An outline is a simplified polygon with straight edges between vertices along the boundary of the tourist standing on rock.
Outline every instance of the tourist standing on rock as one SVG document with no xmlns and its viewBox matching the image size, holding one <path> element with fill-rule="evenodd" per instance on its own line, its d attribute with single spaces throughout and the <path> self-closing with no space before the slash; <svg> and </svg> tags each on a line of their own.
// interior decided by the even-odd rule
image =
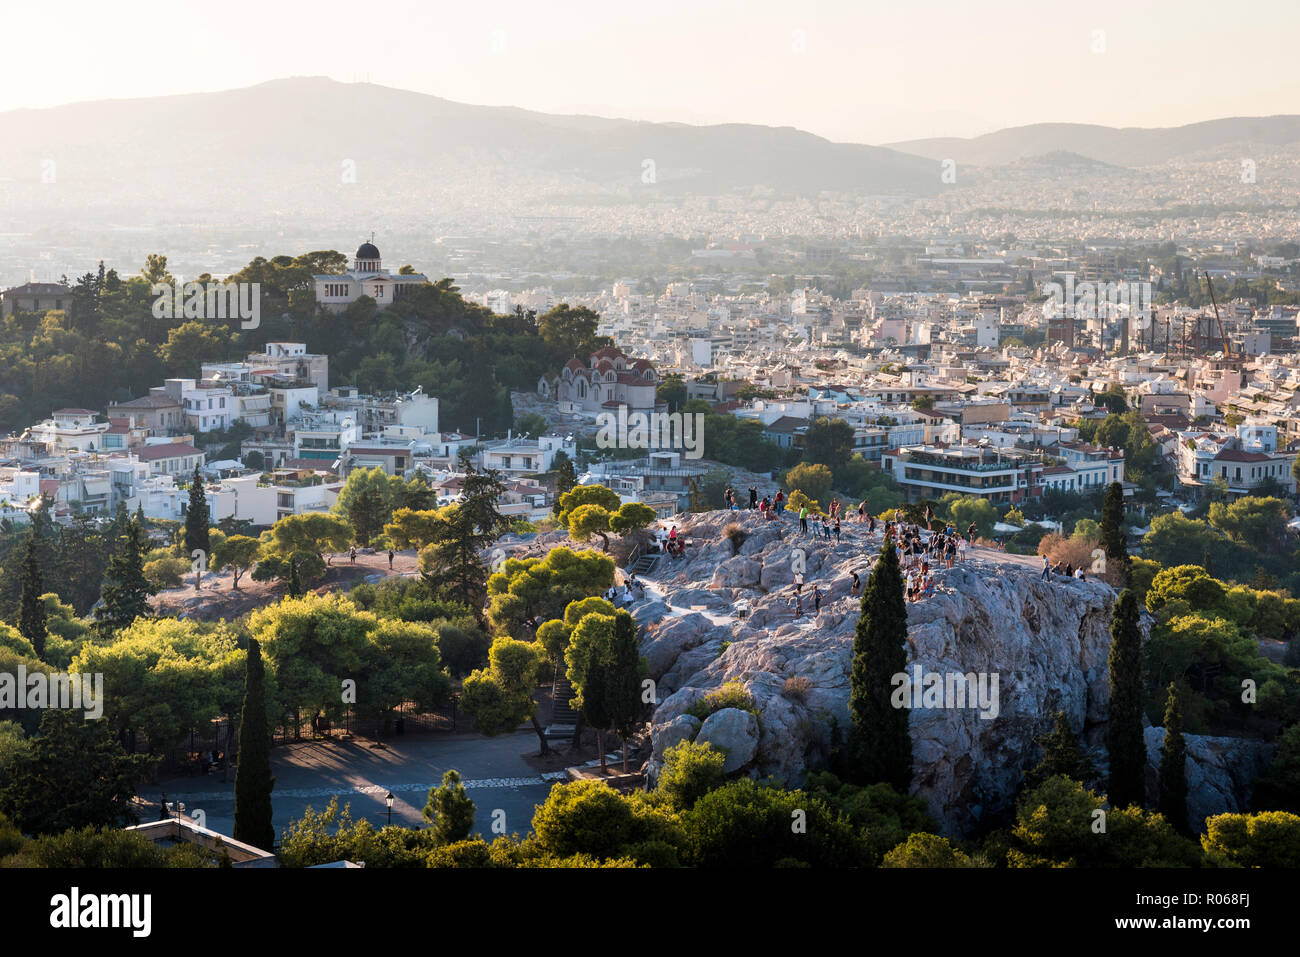
<svg viewBox="0 0 1300 957">
<path fill-rule="evenodd" d="M 1048 557 L 1044 554 L 1043 559 L 1043 565 L 1040 577 L 1042 581 L 1050 582 L 1051 578 L 1051 569 Z"/>
<path fill-rule="evenodd" d="M 822 601 L 822 594 L 819 587 L 815 585 L 814 587 L 813 596 L 815 610 L 815 614 L 819 614 Z"/>
<path fill-rule="evenodd" d="M 969 525 L 966 531 L 969 544 L 973 545 L 977 528 L 976 522 L 972 521 Z"/>
<path fill-rule="evenodd" d="M 388 551 L 388 562 L 390 570 L 392 570 L 395 553 L 391 546 Z"/>
<path fill-rule="evenodd" d="M 355 564 L 356 556 L 356 547 L 351 545 L 349 553 L 350 559 L 350 563 Z"/>
<path fill-rule="evenodd" d="M 794 589 L 796 594 L 800 594 L 804 583 L 804 577 L 803 573 L 796 573 L 793 578 L 794 582 Z"/>
<path fill-rule="evenodd" d="M 858 597 L 860 592 L 861 584 L 860 578 L 856 570 L 851 573 L 851 596 Z"/>
<path fill-rule="evenodd" d="M 877 523 L 876 518 L 873 514 L 868 517 L 868 535 L 874 538 Z M 865 499 L 861 508 L 865 509 Z"/>
<path fill-rule="evenodd" d="M 834 521 L 833 526 L 833 531 L 836 543 L 840 543 L 841 539 L 841 522 L 839 517 L 837 516 Z"/>
<path fill-rule="evenodd" d="M 749 499 L 750 503 L 748 507 L 752 510 L 757 508 L 758 498 L 757 490 L 755 486 L 751 485 L 748 490 L 749 492 Z"/>
<path fill-rule="evenodd" d="M 779 488 L 774 501 L 777 515 L 779 516 L 783 513 L 785 505 L 785 498 L 783 490 Z"/>
<path fill-rule="evenodd" d="M 808 510 L 806 504 L 800 508 L 799 516 L 800 528 L 801 532 L 806 534 L 809 532 L 809 528 L 807 520 L 807 514 Z"/>
</svg>

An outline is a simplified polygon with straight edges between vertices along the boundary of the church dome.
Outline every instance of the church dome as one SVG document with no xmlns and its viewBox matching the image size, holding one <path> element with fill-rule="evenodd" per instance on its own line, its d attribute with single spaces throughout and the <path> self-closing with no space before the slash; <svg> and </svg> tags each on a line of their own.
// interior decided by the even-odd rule
<svg viewBox="0 0 1300 957">
<path fill-rule="evenodd" d="M 354 258 L 357 260 L 378 260 L 381 258 L 378 248 L 370 242 L 364 242 L 358 249 Z"/>
</svg>

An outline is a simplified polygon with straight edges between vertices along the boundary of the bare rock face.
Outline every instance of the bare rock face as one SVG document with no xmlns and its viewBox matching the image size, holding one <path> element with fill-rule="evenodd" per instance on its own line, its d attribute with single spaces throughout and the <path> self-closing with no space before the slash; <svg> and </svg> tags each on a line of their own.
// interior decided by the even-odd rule
<svg viewBox="0 0 1300 957">
<path fill-rule="evenodd" d="M 952 689 L 972 692 L 961 708 L 953 698 L 911 710 L 915 774 L 913 790 L 951 834 L 968 830 L 986 814 L 1008 808 L 1022 771 L 1037 762 L 1036 737 L 1051 731 L 1056 710 L 1064 710 L 1074 727 L 1081 729 L 1105 721 L 1108 701 L 1107 661 L 1113 590 L 1101 582 L 1069 580 L 1041 582 L 1034 561 L 978 548 L 966 563 L 937 573 L 937 594 L 909 606 L 908 668 L 941 675 L 970 675 L 970 684 L 949 680 Z M 761 569 L 756 588 L 748 588 L 750 611 L 743 619 L 669 609 L 674 616 L 646 626 L 641 643 L 661 695 L 652 726 L 667 726 L 710 691 L 731 680 L 743 683 L 757 705 L 756 748 L 748 770 L 796 784 L 827 759 L 833 725 L 845 736 L 851 725 L 848 703 L 854 630 L 859 616 L 859 599 L 850 594 L 850 573 L 857 569 L 864 582 L 881 540 L 868 541 L 863 526 L 846 525 L 841 543 L 800 536 L 795 518 L 765 523 L 756 513 L 724 513 L 749 534 L 739 555 L 718 565 L 703 548 L 663 570 L 672 591 L 711 585 L 741 588 L 754 581 L 753 566 Z M 796 549 L 805 574 L 803 616 L 790 606 Z M 721 523 L 690 515 L 688 531 L 698 539 Z M 822 609 L 814 616 L 812 587 L 823 590 Z M 662 765 L 662 750 L 656 745 L 650 771 Z M 989 696 L 981 709 L 977 689 Z"/>
<path fill-rule="evenodd" d="M 740 588 L 751 587 L 759 584 L 763 567 L 749 557 L 736 556 L 727 559 L 717 566 L 710 582 L 712 587 L 729 588 Z"/>
<path fill-rule="evenodd" d="M 709 743 L 725 754 L 723 770 L 727 773 L 741 769 L 753 759 L 758 749 L 759 735 L 759 722 L 751 712 L 735 708 L 723 708 L 709 716 L 703 723 L 696 738 L 698 743 Z"/>
<path fill-rule="evenodd" d="M 1188 821 L 1193 828 L 1203 828 L 1204 818 L 1222 813 L 1242 813 L 1248 810 L 1254 781 L 1267 770 L 1276 749 L 1274 744 L 1256 740 L 1184 734 L 1187 752 L 1186 770 L 1188 791 Z M 1161 750 L 1165 735 L 1164 728 L 1148 727 L 1143 730 L 1148 760 L 1147 794 L 1149 807 L 1157 807 Z"/>
<path fill-rule="evenodd" d="M 692 740 L 701 728 L 702 722 L 693 715 L 683 714 L 664 724 L 653 726 L 651 730 L 652 747 L 655 753 L 662 754 L 670 748 L 684 740 Z"/>
</svg>

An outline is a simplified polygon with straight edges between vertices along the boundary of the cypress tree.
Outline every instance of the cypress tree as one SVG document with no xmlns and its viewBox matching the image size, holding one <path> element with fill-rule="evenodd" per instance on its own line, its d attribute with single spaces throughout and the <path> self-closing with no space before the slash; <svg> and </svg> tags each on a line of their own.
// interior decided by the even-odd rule
<svg viewBox="0 0 1300 957">
<path fill-rule="evenodd" d="M 1169 685 L 1164 718 L 1165 736 L 1161 751 L 1162 755 L 1159 776 L 1159 811 L 1174 828 L 1184 833 L 1189 830 L 1187 804 L 1188 789 L 1186 771 L 1186 744 L 1183 732 L 1183 714 L 1181 689 L 1175 681 Z"/>
<path fill-rule="evenodd" d="M 1145 772 L 1146 758 L 1142 724 L 1141 683 L 1141 638 L 1138 603 L 1133 593 L 1126 588 L 1119 596 L 1114 609 L 1111 632 L 1112 638 L 1108 661 L 1110 693 L 1109 718 L 1106 734 L 1106 741 L 1110 762 L 1108 796 L 1112 807 L 1142 806 L 1145 792 Z"/>
<path fill-rule="evenodd" d="M 1126 580 L 1129 566 L 1129 557 L 1127 551 L 1124 518 L 1123 488 L 1121 482 L 1114 482 L 1108 487 L 1103 504 L 1101 528 L 1102 545 L 1105 551 L 1109 567 Z"/>
<path fill-rule="evenodd" d="M 554 463 L 557 474 L 556 485 L 556 499 L 558 499 L 577 485 L 577 476 L 573 462 L 565 452 L 557 452 Z"/>
<path fill-rule="evenodd" d="M 912 778 L 912 744 L 909 731 L 909 711 L 891 702 L 895 675 L 906 672 L 907 614 L 902 576 L 896 551 L 891 541 L 884 546 L 868 580 L 861 602 L 861 613 L 856 630 L 851 681 L 850 707 L 853 722 L 847 771 L 851 781 L 863 785 L 884 782 L 907 794 Z"/>
<path fill-rule="evenodd" d="M 108 634 L 130 625 L 136 618 L 149 616 L 151 610 L 147 599 L 157 591 L 143 573 L 145 545 L 143 531 L 132 521 L 117 545 L 116 554 L 109 560 L 101 590 L 102 605 L 94 611 L 102 633 Z"/>
<path fill-rule="evenodd" d="M 287 588 L 289 598 L 298 598 L 302 596 L 302 589 L 300 580 L 296 555 L 291 555 L 289 559 L 290 573 Z"/>
<path fill-rule="evenodd" d="M 203 481 L 196 463 L 189 490 L 189 500 L 185 520 L 184 545 L 186 553 L 190 555 L 196 550 L 202 550 L 205 556 L 209 554 L 210 549 L 209 536 L 209 511 Z"/>
<path fill-rule="evenodd" d="M 113 519 L 108 526 L 107 535 L 113 554 L 117 554 L 122 542 L 122 538 L 128 534 L 130 527 L 130 518 L 127 512 L 125 502 L 119 502 Z"/>
<path fill-rule="evenodd" d="M 628 773 L 628 741 L 639 722 L 644 707 L 641 698 L 641 659 L 636 637 L 637 625 L 628 613 L 624 611 L 615 616 L 614 630 L 610 649 L 611 657 L 609 662 L 610 674 L 604 691 L 611 723 L 622 742 L 622 771 Z"/>
<path fill-rule="evenodd" d="M 36 550 L 36 536 L 34 528 L 26 537 L 22 562 L 18 627 L 20 633 L 32 643 L 38 658 L 44 659 L 47 626 L 45 606 L 41 599 L 44 587 L 41 569 Z"/>
<path fill-rule="evenodd" d="M 240 720 L 238 760 L 235 783 L 235 812 L 234 835 L 236 839 L 268 851 L 273 848 L 275 840 L 271 796 L 274 785 L 270 761 L 270 734 L 266 715 L 264 666 L 258 640 L 250 639 L 248 644 L 245 692 Z"/>
</svg>

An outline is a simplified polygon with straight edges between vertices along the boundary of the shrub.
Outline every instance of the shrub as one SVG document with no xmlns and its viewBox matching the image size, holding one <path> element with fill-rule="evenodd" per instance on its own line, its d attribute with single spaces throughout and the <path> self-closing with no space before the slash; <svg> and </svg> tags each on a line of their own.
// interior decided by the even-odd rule
<svg viewBox="0 0 1300 957">
<path fill-rule="evenodd" d="M 1060 563 L 1087 570 L 1091 568 L 1093 560 L 1093 551 L 1099 546 L 1096 539 L 1085 537 L 1072 537 L 1068 538 L 1052 533 L 1043 537 L 1038 546 L 1038 554 L 1047 556 L 1052 563 Z"/>
<path fill-rule="evenodd" d="M 920 832 L 909 836 L 906 842 L 899 845 L 884 855 L 881 866 L 885 868 L 967 868 L 978 866 L 970 857 L 955 847 L 943 836 Z"/>
<path fill-rule="evenodd" d="M 735 708 L 748 711 L 757 715 L 757 707 L 753 697 L 737 679 L 725 683 L 707 694 L 688 709 L 688 713 L 703 721 L 716 712 L 726 708 Z"/>
<path fill-rule="evenodd" d="M 725 755 L 709 743 L 699 743 L 683 740 L 669 748 L 664 755 L 664 765 L 659 775 L 656 793 L 664 798 L 675 811 L 689 810 L 699 798 L 723 784 Z"/>
<path fill-rule="evenodd" d="M 807 694 L 812 688 L 812 684 L 811 680 L 803 676 L 793 676 L 786 679 L 783 686 L 782 694 L 786 697 L 803 701 Z"/>
<path fill-rule="evenodd" d="M 182 558 L 172 557 L 163 557 L 146 563 L 143 567 L 143 572 L 147 580 L 157 588 L 167 588 L 181 585 L 186 574 L 191 571 L 191 563 Z"/>
<path fill-rule="evenodd" d="M 743 545 L 747 538 L 747 533 L 739 523 L 733 522 L 727 524 L 723 530 L 723 537 L 732 545 L 733 555 L 738 554 L 740 549 Z"/>
</svg>

